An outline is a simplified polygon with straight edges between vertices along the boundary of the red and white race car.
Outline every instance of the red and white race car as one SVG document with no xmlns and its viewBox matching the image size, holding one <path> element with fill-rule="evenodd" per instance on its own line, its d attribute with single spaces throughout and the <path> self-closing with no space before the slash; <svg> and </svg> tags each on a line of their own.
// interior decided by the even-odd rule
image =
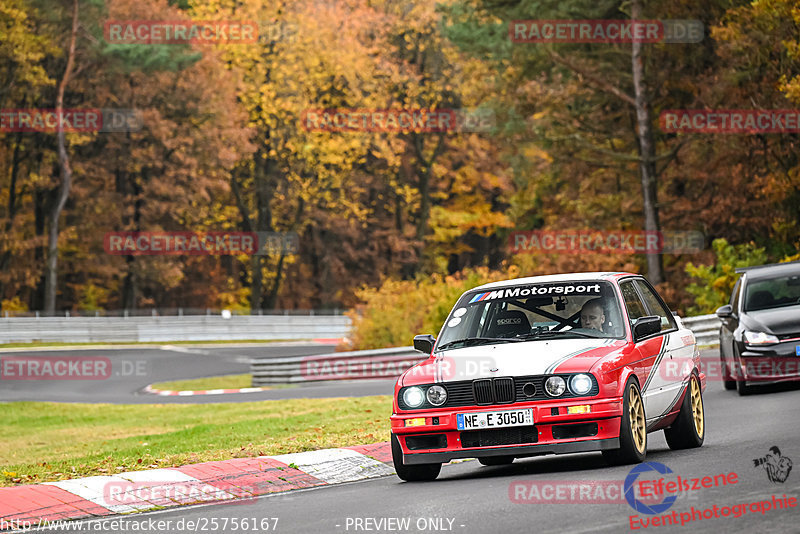
<svg viewBox="0 0 800 534">
<path fill-rule="evenodd" d="M 516 458 L 540 455 L 600 451 L 610 464 L 643 462 L 646 454 L 647 433 L 663 429 L 671 449 L 700 447 L 704 439 L 704 415 L 702 395 L 705 384 L 694 336 L 671 312 L 644 277 L 628 273 L 582 273 L 525 278 L 488 284 L 463 293 L 451 311 L 437 340 L 428 334 L 414 337 L 415 349 L 431 354 L 429 358 L 406 371 L 397 381 L 391 419 L 391 446 L 397 476 L 406 481 L 432 480 L 438 476 L 442 463 L 458 458 L 475 457 L 484 465 L 508 464 Z"/>
</svg>

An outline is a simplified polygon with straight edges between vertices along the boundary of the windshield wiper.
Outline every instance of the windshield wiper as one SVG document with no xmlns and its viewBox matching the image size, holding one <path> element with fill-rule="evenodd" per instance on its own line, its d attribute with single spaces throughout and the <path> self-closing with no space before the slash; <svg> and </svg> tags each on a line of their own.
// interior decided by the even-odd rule
<svg viewBox="0 0 800 534">
<path fill-rule="evenodd" d="M 560 331 L 552 330 L 547 331 L 533 332 L 517 336 L 516 339 L 521 339 L 521 340 L 538 338 L 543 337 L 555 337 L 561 335 L 569 335 L 587 338 L 596 339 L 606 336 L 604 335 L 600 336 L 591 334 L 584 332 L 580 332 L 573 330 L 562 330 Z M 599 332 L 601 334 L 605 333 Z"/>
<path fill-rule="evenodd" d="M 478 345 L 487 343 L 504 342 L 513 342 L 522 341 L 522 339 L 517 337 L 513 338 L 480 337 L 473 337 L 471 338 L 465 338 L 448 342 L 438 346 L 436 350 L 442 350 L 457 344 L 464 344 L 464 346 L 473 345 Z"/>
</svg>

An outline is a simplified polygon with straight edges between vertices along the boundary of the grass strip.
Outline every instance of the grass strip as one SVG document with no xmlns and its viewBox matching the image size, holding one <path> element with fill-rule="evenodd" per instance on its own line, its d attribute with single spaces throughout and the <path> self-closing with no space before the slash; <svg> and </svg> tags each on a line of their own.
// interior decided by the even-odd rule
<svg viewBox="0 0 800 534">
<path fill-rule="evenodd" d="M 250 374 L 237 374 L 203 378 L 168 381 L 151 384 L 151 387 L 158 390 L 183 391 L 190 390 L 197 391 L 219 389 L 238 389 L 251 387 L 252 383 L 252 378 Z"/>
<path fill-rule="evenodd" d="M 125 471 L 171 467 L 206 461 L 289 453 L 385 441 L 389 439 L 389 416 L 391 412 L 391 395 L 352 398 L 298 399 L 240 403 L 127 405 L 30 402 L 0 403 L 0 412 L 4 417 L 4 430 L 0 435 L 0 486 L 47 482 L 96 475 L 109 475 Z"/>
</svg>

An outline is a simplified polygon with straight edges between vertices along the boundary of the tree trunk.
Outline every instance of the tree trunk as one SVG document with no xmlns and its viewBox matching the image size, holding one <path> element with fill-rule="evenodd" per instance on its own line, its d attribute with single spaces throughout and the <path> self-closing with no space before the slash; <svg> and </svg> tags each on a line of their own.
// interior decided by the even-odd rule
<svg viewBox="0 0 800 534">
<path fill-rule="evenodd" d="M 256 217 L 255 232 L 267 232 L 272 231 L 272 225 L 271 200 L 274 194 L 275 187 L 273 173 L 277 172 L 275 162 L 271 157 L 263 158 L 261 152 L 256 152 L 254 183 L 256 200 Z M 253 282 L 251 288 L 251 313 L 258 309 L 265 308 L 265 286 L 262 269 L 264 264 L 263 256 L 256 254 L 252 258 Z"/>
<path fill-rule="evenodd" d="M 50 314 L 55 313 L 57 286 L 57 265 L 58 251 L 59 219 L 70 193 L 71 187 L 72 173 L 66 147 L 65 134 L 59 121 L 57 136 L 60 177 L 60 185 L 55 203 L 50 214 L 50 224 L 48 238 L 48 251 L 45 282 L 45 313 Z M 58 88 L 56 104 L 56 113 L 58 117 L 62 116 L 65 90 L 74 66 L 76 40 L 78 25 L 78 0 L 73 0 L 72 15 L 72 24 L 68 52 L 67 63 L 64 74 Z"/>
<path fill-rule="evenodd" d="M 655 166 L 655 151 L 649 101 L 644 82 L 644 70 L 642 53 L 644 45 L 640 42 L 634 41 L 632 45 L 632 69 L 637 127 L 637 133 L 640 157 L 640 173 L 642 188 L 645 228 L 646 232 L 656 232 L 660 230 L 657 197 L 657 178 Z M 648 278 L 653 285 L 664 282 L 662 258 L 661 253 L 647 253 Z M 631 15 L 632 20 L 641 20 L 641 0 L 632 0 Z"/>
<path fill-rule="evenodd" d="M 7 219 L 4 229 L 4 233 L 8 241 L 12 239 L 12 230 L 16 213 L 17 204 L 16 200 L 17 196 L 17 180 L 21 157 L 20 152 L 22 133 L 19 131 L 15 137 L 10 174 L 10 179 L 9 194 L 7 208 Z M 0 272 L 7 272 L 11 257 L 11 252 L 9 243 L 3 243 L 4 249 L 0 258 Z M 0 279 L 0 301 L 5 297 L 5 286 Z"/>
</svg>

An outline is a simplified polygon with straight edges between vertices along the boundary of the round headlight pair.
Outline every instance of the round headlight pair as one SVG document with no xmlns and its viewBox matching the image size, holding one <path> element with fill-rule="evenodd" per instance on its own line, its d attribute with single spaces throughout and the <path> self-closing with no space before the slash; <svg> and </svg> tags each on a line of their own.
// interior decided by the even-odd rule
<svg viewBox="0 0 800 534">
<path fill-rule="evenodd" d="M 425 399 L 433 406 L 441 406 L 447 401 L 447 392 L 445 388 L 439 385 L 434 385 L 426 388 L 419 387 L 410 387 L 405 390 L 402 395 L 404 403 L 411 408 L 418 408 L 424 403 Z"/>
<path fill-rule="evenodd" d="M 591 377 L 586 374 L 577 374 L 570 378 L 569 388 L 572 393 L 576 395 L 585 395 L 592 389 L 593 383 Z M 567 385 L 565 380 L 558 376 L 551 376 L 545 381 L 544 388 L 548 395 L 555 397 L 563 395 L 566 390 Z"/>
</svg>

